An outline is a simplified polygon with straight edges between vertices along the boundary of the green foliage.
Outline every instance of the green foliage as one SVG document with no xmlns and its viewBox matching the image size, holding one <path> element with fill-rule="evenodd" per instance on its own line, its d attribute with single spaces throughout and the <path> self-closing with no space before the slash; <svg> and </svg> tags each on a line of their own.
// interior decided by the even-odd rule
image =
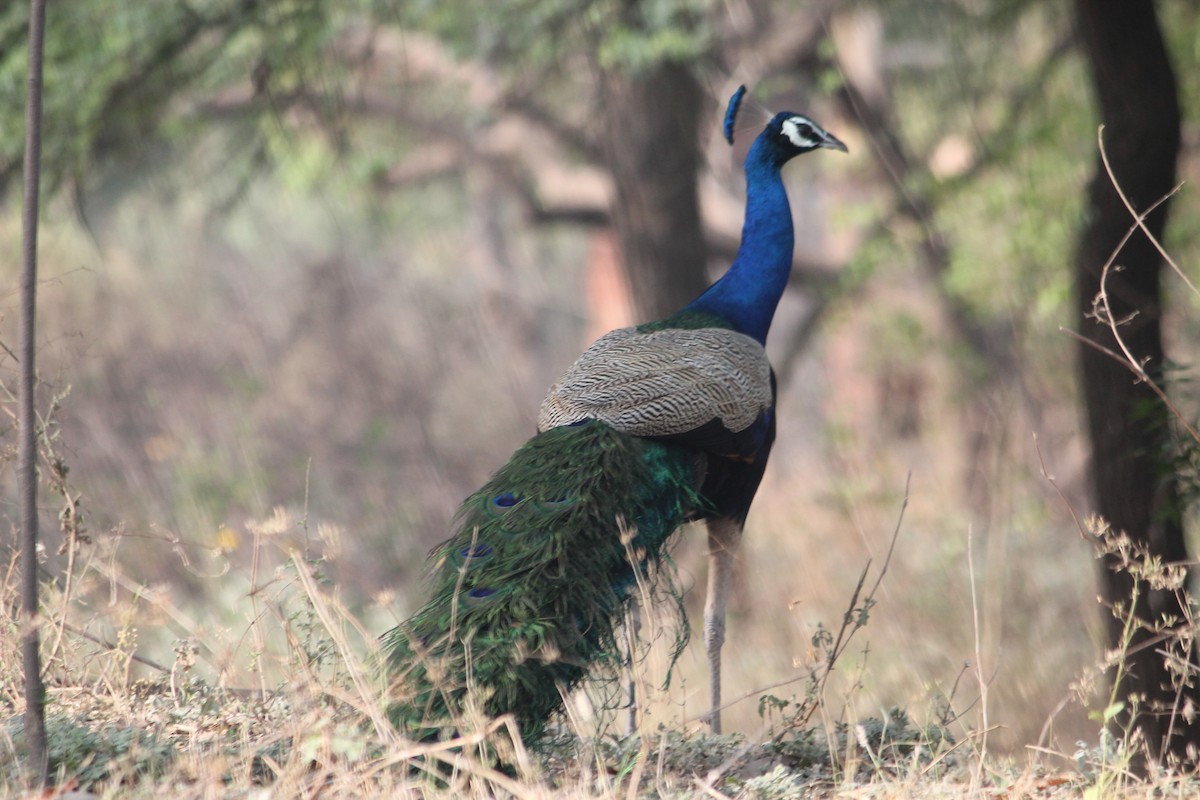
<svg viewBox="0 0 1200 800">
<path fill-rule="evenodd" d="M 336 116 L 337 92 L 329 92 L 336 66 L 321 60 L 323 49 L 359 3 L 335 5 L 324 0 L 208 0 L 202 3 L 182 3 L 175 0 L 147 0 L 135 4 L 97 1 L 56 5 L 47 16 L 43 148 L 44 174 L 51 187 L 66 178 L 82 178 L 90 169 L 133 154 L 143 157 L 174 139 L 193 139 L 201 129 L 199 123 L 214 110 L 205 105 L 217 91 L 233 92 L 227 111 L 255 126 L 274 118 L 280 108 L 304 96 L 309 109 L 329 121 Z M 0 15 L 0 98 L 8 108 L 23 108 L 26 60 L 23 38 L 29 4 L 12 3 Z M 9 113 L 0 124 L 0 181 L 9 182 L 20 166 L 23 143 L 23 117 Z"/>
<path fill-rule="evenodd" d="M 1063 254 L 1071 251 L 1080 198 L 1080 183 L 1089 165 L 1094 143 L 1079 134 L 1091 125 L 1089 98 L 1078 90 L 1085 79 L 1076 64 L 1064 63 L 1042 75 L 1042 63 L 1068 24 L 1057 10 L 1029 8 L 1023 3 L 997 3 L 994 12 L 999 23 L 972 39 L 972 47 L 955 46 L 937 66 L 899 72 L 896 106 L 915 152 L 933 154 L 938 146 L 955 141 L 974 150 L 973 157 L 995 165 L 969 180 L 922 178 L 927 184 L 916 189 L 935 198 L 938 224 L 951 240 L 951 265 L 944 279 L 948 292 L 964 301 L 980 319 L 1021 317 L 1043 297 L 1065 298 L 1071 272 L 1062 268 Z M 960 25 L 977 30 L 978 19 L 936 15 L 928 8 L 915 16 L 932 26 L 940 42 L 961 42 Z M 1017 102 L 1023 103 L 1018 117 L 1007 116 Z M 1025 81 L 1040 80 L 1035 92 Z M 896 15 L 888 15 L 891 24 L 901 24 Z M 1057 325 L 1064 308 L 1055 308 Z"/>
<path fill-rule="evenodd" d="M 781 765 L 777 765 L 772 772 L 747 780 L 743 787 L 746 796 L 755 800 L 787 800 L 801 795 L 803 790 L 803 782 L 801 778 Z"/>
<path fill-rule="evenodd" d="M 882 771 L 903 772 L 910 763 L 929 765 L 956 742 L 944 725 L 937 723 L 925 726 L 915 724 L 904 709 L 892 708 L 884 718 L 869 717 L 856 722 L 836 721 L 829 732 L 802 724 L 807 717 L 804 703 L 796 704 L 768 695 L 761 699 L 778 714 L 778 722 L 772 724 L 772 734 L 764 750 L 793 770 L 810 770 L 826 765 L 832 766 L 835 772 L 842 772 L 854 763 L 868 775 Z"/>
<path fill-rule="evenodd" d="M 52 713 L 45 719 L 50 776 L 63 775 L 67 781 L 77 781 L 81 788 L 86 789 L 116 777 L 136 780 L 161 774 L 170 766 L 177 753 L 172 743 L 152 732 L 109 723 L 94 727 L 86 725 L 67 715 Z M 6 734 L 21 748 L 24 735 L 21 717 L 12 717 L 6 724 Z M 5 758 L 0 763 L 7 773 L 5 782 L 11 785 L 20 785 L 19 770 L 21 765 L 14 759 Z"/>
<path fill-rule="evenodd" d="M 464 54 L 469 53 L 488 62 L 510 68 L 522 65 L 539 68 L 554 66 L 579 55 L 591 58 L 601 67 L 636 72 L 665 61 L 692 62 L 706 53 L 712 44 L 712 13 L 717 4 L 710 0 L 647 0 L 638 3 L 625 0 L 500 0 L 483 5 L 469 0 L 419 0 L 410 4 L 406 18 L 415 25 L 435 32 Z"/>
<path fill-rule="evenodd" d="M 713 4 L 704 0 L 653 0 L 624 6 L 621 14 L 595 12 L 592 21 L 595 29 L 604 32 L 599 44 L 597 55 L 600 65 L 606 68 L 627 70 L 636 74 L 664 61 L 689 62 L 700 58 L 711 45 L 708 10 Z"/>
</svg>

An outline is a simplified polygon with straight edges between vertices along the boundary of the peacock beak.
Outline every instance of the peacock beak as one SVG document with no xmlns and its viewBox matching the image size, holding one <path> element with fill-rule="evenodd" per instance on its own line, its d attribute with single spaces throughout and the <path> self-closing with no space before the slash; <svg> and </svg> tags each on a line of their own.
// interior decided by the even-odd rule
<svg viewBox="0 0 1200 800">
<path fill-rule="evenodd" d="M 848 149 L 846 145 L 834 135 L 828 132 L 824 132 L 824 136 L 819 147 L 837 150 L 848 154 Z"/>
</svg>

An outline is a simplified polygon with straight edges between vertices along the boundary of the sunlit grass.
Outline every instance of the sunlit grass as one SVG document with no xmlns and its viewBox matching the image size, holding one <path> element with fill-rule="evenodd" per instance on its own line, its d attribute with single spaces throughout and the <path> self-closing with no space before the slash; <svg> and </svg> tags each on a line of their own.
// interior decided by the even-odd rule
<svg viewBox="0 0 1200 800">
<path fill-rule="evenodd" d="M 232 609 L 224 625 L 184 617 L 165 592 L 122 576 L 81 541 L 73 573 L 44 585 L 50 751 L 57 785 L 118 796 L 239 797 L 259 790 L 273 796 L 423 796 L 608 797 L 675 796 L 786 797 L 807 794 L 866 797 L 1131 796 L 1153 791 L 1185 792 L 1196 788 L 1164 773 L 1149 784 L 1127 772 L 1125 751 L 1137 743 L 1102 736 L 1090 747 L 1029 749 L 1027 760 L 985 755 L 981 704 L 991 701 L 979 691 L 990 676 L 967 666 L 925 707 L 858 713 L 870 703 L 875 658 L 869 645 L 879 613 L 886 610 L 897 567 L 882 551 L 872 566 L 863 566 L 841 601 L 844 614 L 817 625 L 795 665 L 798 679 L 753 691 L 743 702 L 753 708 L 757 724 L 741 733 L 716 737 L 706 734 L 698 714 L 686 719 L 678 702 L 678 683 L 662 686 L 668 620 L 649 608 L 631 670 L 641 709 L 629 734 L 611 684 L 599 684 L 572 702 L 558 729 L 538 748 L 526 751 L 509 722 L 468 716 L 456 721 L 460 739 L 422 744 L 405 741 L 384 719 L 388 688 L 374 666 L 375 637 L 338 600 L 338 590 L 324 576 L 324 559 L 303 551 L 307 521 L 281 511 L 253 525 L 256 572 L 221 575 Z M 14 715 L 0 733 L 1 792 L 21 785 L 18 636 L 5 636 L 0 647 L 0 692 Z M 179 625 L 185 634 L 160 663 L 143 655 L 138 633 L 157 624 Z M 1092 694 L 1099 671 L 1093 669 L 1079 684 L 1104 717 L 1107 700 Z M 15 572 L 10 569 L 0 587 L 5 609 L 15 608 Z M 1150 565 L 1131 556 L 1130 567 L 1149 577 Z M 895 556 L 904 550 L 903 526 L 895 527 Z M 491 760 L 496 752 L 510 754 L 504 765 Z"/>
</svg>

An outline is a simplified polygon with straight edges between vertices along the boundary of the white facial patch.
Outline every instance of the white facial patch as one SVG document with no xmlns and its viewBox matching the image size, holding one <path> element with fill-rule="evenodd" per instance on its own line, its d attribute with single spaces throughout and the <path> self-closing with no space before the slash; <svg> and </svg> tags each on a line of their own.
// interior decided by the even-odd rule
<svg viewBox="0 0 1200 800">
<path fill-rule="evenodd" d="M 796 116 L 784 120 L 782 124 L 782 132 L 797 148 L 815 148 L 821 145 L 822 141 L 812 137 L 808 133 L 815 133 L 815 127 L 811 121 L 801 116 Z"/>
</svg>

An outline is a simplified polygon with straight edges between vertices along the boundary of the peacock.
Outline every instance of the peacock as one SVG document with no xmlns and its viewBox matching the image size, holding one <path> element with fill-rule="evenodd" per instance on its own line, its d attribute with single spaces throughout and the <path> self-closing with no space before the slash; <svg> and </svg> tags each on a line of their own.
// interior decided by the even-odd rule
<svg viewBox="0 0 1200 800">
<path fill-rule="evenodd" d="M 430 599 L 415 615 L 383 636 L 382 645 L 393 682 L 392 722 L 416 738 L 435 738 L 463 712 L 470 691 L 488 716 L 513 715 L 526 742 L 537 741 L 569 692 L 598 664 L 611 662 L 620 651 L 615 637 L 638 580 L 664 556 L 670 535 L 684 522 L 704 519 L 708 529 L 709 569 L 703 629 L 711 679 L 709 722 L 713 733 L 721 731 L 721 653 L 734 559 L 751 502 L 761 481 L 775 435 L 775 377 L 763 347 L 791 269 L 795 233 L 780 169 L 795 156 L 823 148 L 847 152 L 845 144 L 801 113 L 777 113 L 755 140 L 745 160 L 747 195 L 743 233 L 737 256 L 724 276 L 683 309 L 663 319 L 602 335 L 551 387 L 538 413 L 536 435 L 458 509 L 455 534 L 431 553 Z M 732 96 L 725 118 L 725 135 L 730 144 L 745 86 Z"/>
</svg>

